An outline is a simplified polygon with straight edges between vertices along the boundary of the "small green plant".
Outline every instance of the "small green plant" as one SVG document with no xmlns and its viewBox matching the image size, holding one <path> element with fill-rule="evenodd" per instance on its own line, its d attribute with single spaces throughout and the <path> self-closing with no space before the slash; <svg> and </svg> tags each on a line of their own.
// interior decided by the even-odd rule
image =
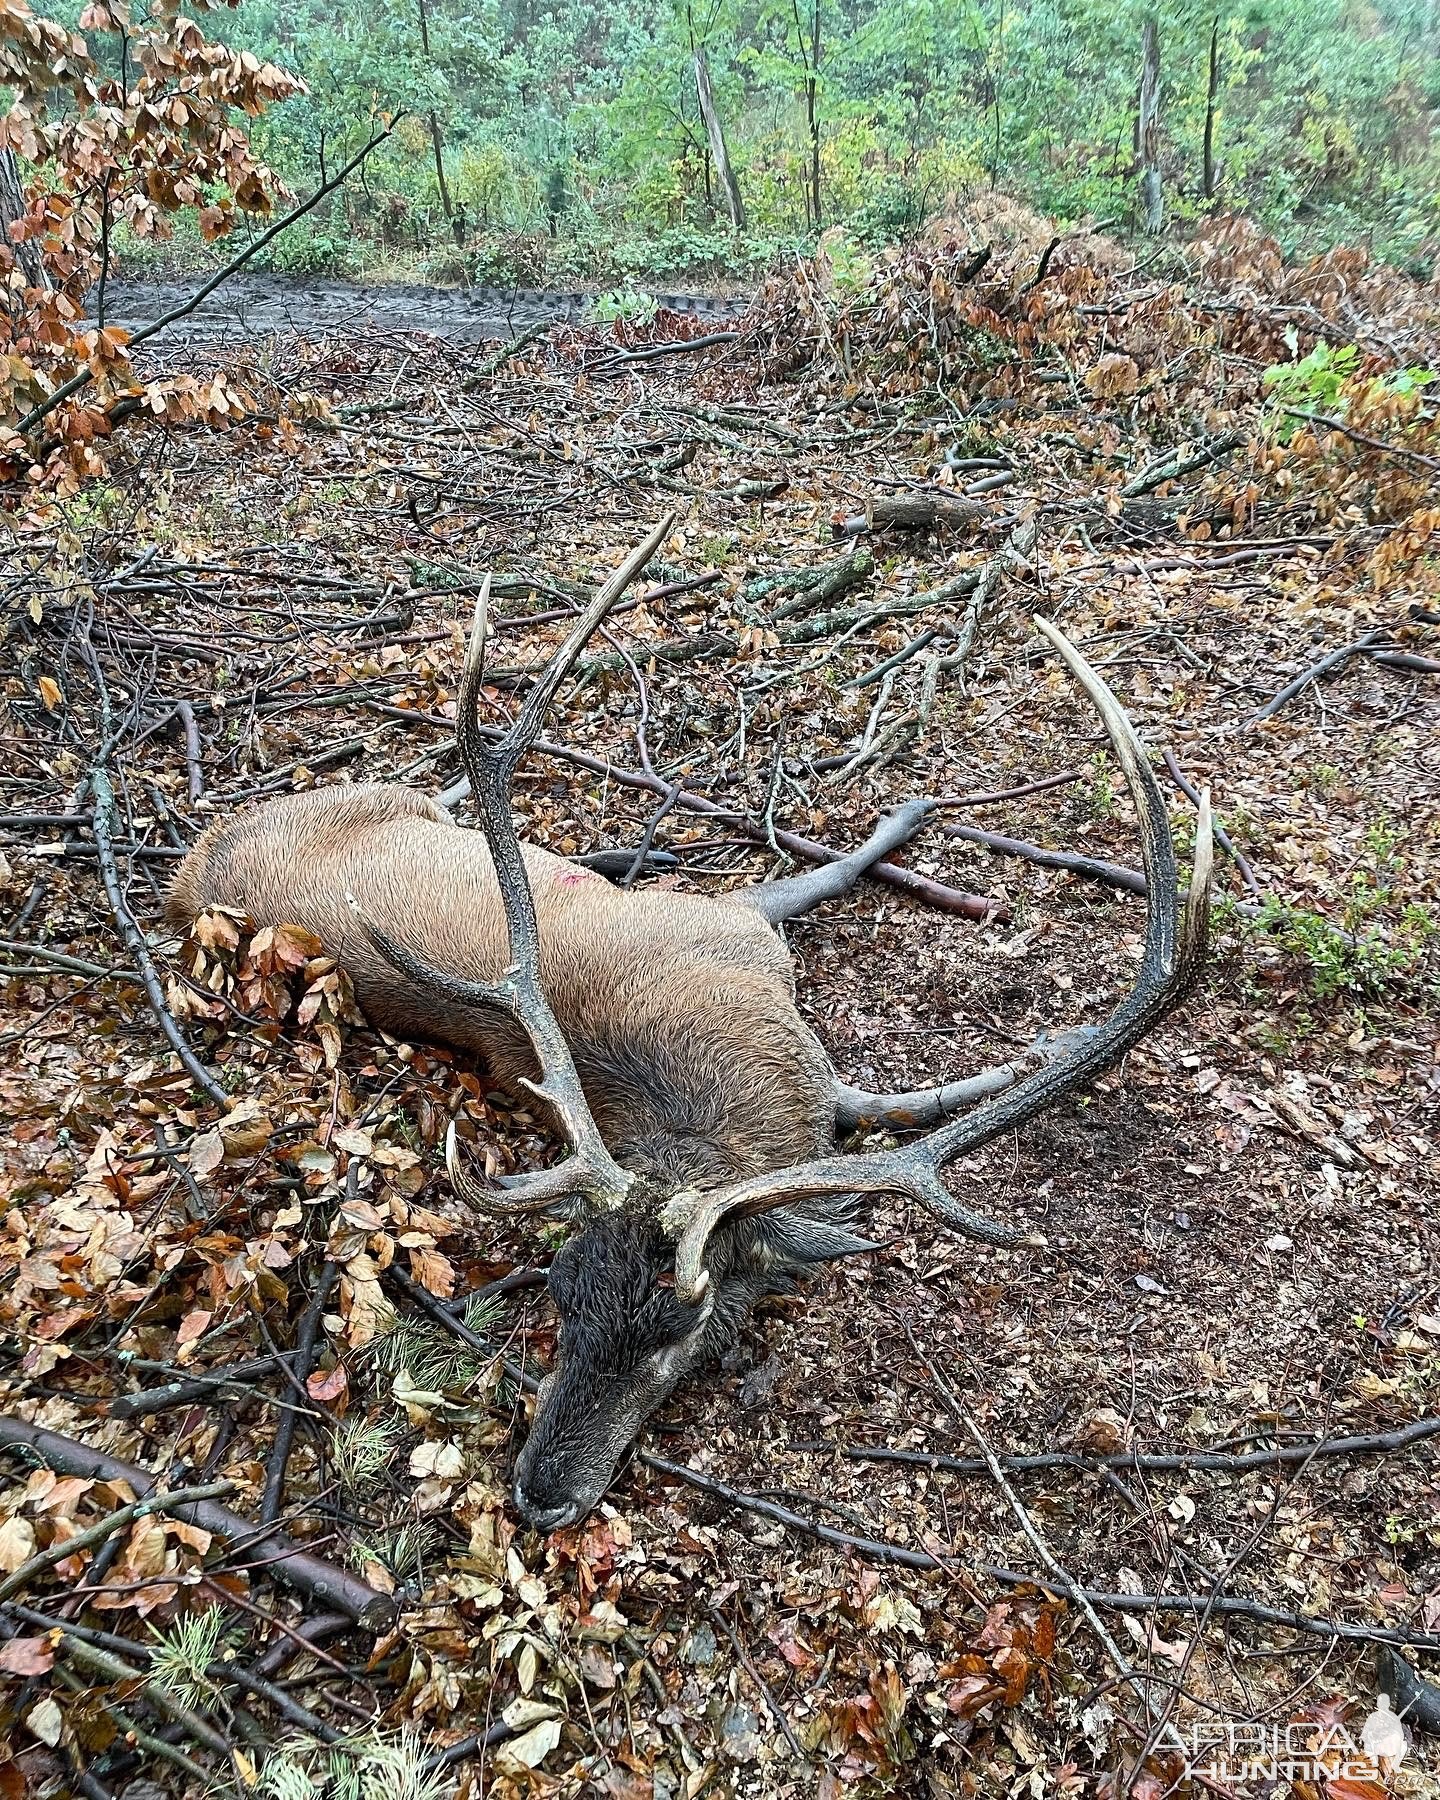
<svg viewBox="0 0 1440 1800">
<path fill-rule="evenodd" d="M 1396 881 L 1404 872 L 1403 830 L 1383 819 L 1367 827 L 1364 860 L 1349 872 L 1348 884 L 1340 896 L 1339 920 L 1269 898 L 1255 921 L 1256 927 L 1308 966 L 1311 991 L 1317 1000 L 1377 995 L 1393 983 L 1417 979 L 1440 932 L 1440 923 L 1431 907 L 1413 901 L 1396 908 Z"/>
<path fill-rule="evenodd" d="M 78 534 L 93 530 L 102 530 L 113 525 L 122 518 L 129 503 L 123 488 L 108 484 L 92 484 L 68 502 L 63 510 L 67 526 Z"/>
<path fill-rule="evenodd" d="M 1115 809 L 1115 794 L 1109 762 L 1105 755 L 1098 754 L 1090 760 L 1090 777 L 1088 797 L 1091 814 L 1096 820 L 1106 820 L 1113 816 Z"/>
<path fill-rule="evenodd" d="M 1258 927 L 1308 966 L 1311 989 L 1317 999 L 1377 995 L 1388 985 L 1417 975 L 1429 944 L 1440 929 L 1430 909 L 1417 903 L 1405 907 L 1396 923 L 1389 926 L 1381 916 L 1391 891 L 1365 872 L 1356 871 L 1339 926 L 1317 913 L 1267 900 L 1257 920 Z"/>
<path fill-rule="evenodd" d="M 376 1343 L 378 1363 L 392 1374 L 406 1369 L 415 1387 L 432 1392 L 463 1390 L 473 1386 L 490 1366 L 490 1359 L 478 1350 L 428 1323 L 412 1317 L 402 1319 Z M 501 1308 L 498 1300 L 475 1298 L 467 1306 L 462 1320 L 472 1335 L 482 1338 L 499 1320 Z"/>
<path fill-rule="evenodd" d="M 928 187 L 919 187 L 914 182 L 891 177 L 881 188 L 858 207 L 851 222 L 856 236 L 863 245 L 878 249 L 914 236 L 924 227 L 932 195 Z"/>
<path fill-rule="evenodd" d="M 409 1519 L 385 1530 L 374 1540 L 358 1538 L 352 1543 L 350 1557 L 353 1566 L 362 1570 L 367 1562 L 375 1562 L 384 1567 L 397 1582 L 422 1573 L 426 1562 L 435 1556 L 440 1540 L 438 1529 L 429 1522 Z"/>
<path fill-rule="evenodd" d="M 1307 785 L 1315 791 L 1323 795 L 1329 795 L 1339 787 L 1342 778 L 1340 769 L 1333 765 L 1322 763 L 1311 767 L 1306 778 Z"/>
<path fill-rule="evenodd" d="M 430 1747 L 417 1732 L 405 1730 L 394 1736 L 370 1733 L 323 1747 L 306 1738 L 284 1742 L 266 1760 L 255 1791 L 265 1800 L 439 1800 L 451 1790 L 452 1782 L 443 1770 L 426 1770 Z"/>
<path fill-rule="evenodd" d="M 1354 373 L 1361 353 L 1354 344 L 1333 347 L 1322 340 L 1304 357 L 1286 364 L 1273 365 L 1264 370 L 1263 383 L 1276 407 L 1329 411 L 1339 402 L 1345 381 Z M 1298 336 L 1292 326 L 1286 333 L 1286 341 L 1293 352 L 1298 346 Z"/>
<path fill-rule="evenodd" d="M 869 284 L 874 272 L 874 261 L 860 243 L 846 232 L 837 231 L 827 235 L 823 245 L 830 264 L 836 293 L 849 297 L 862 293 Z"/>
<path fill-rule="evenodd" d="M 1392 865 L 1395 861 L 1395 853 L 1404 838 L 1399 829 L 1383 822 L 1374 822 L 1367 828 L 1365 840 L 1367 852 L 1376 864 Z"/>
<path fill-rule="evenodd" d="M 592 303 L 591 318 L 596 323 L 620 322 L 645 325 L 652 322 L 658 311 L 658 303 L 653 294 L 635 289 L 613 289 L 599 295 Z"/>
<path fill-rule="evenodd" d="M 256 260 L 256 267 L 268 266 L 278 273 L 299 276 L 317 276 L 342 274 L 352 269 L 353 246 L 351 241 L 320 232 L 294 235 L 288 233 L 277 239 L 273 248 L 260 253 Z"/>
<path fill-rule="evenodd" d="M 371 1421 L 362 1414 L 354 1414 L 338 1423 L 331 1436 L 329 1447 L 332 1472 L 344 1491 L 351 1494 L 363 1491 L 389 1464 L 395 1451 L 405 1436 L 405 1425 L 397 1415 Z"/>
<path fill-rule="evenodd" d="M 219 1692 L 216 1682 L 206 1673 L 213 1664 L 225 1658 L 233 1633 L 227 1629 L 226 1616 L 219 1606 L 184 1613 L 166 1630 L 158 1632 L 150 1656 L 149 1677 L 182 1704 L 192 1709 L 209 1701 Z"/>
<path fill-rule="evenodd" d="M 1357 345 L 1332 346 L 1321 340 L 1304 356 L 1288 363 L 1273 365 L 1264 370 L 1263 382 L 1274 409 L 1275 430 L 1281 441 L 1286 443 L 1305 421 L 1286 416 L 1291 410 L 1345 416 L 1349 400 L 1357 390 L 1362 394 L 1413 395 L 1437 379 L 1433 371 L 1417 366 L 1391 371 L 1370 381 L 1353 382 L 1361 359 Z M 1286 329 L 1285 340 L 1293 353 L 1298 347 L 1298 335 L 1293 326 Z"/>
</svg>

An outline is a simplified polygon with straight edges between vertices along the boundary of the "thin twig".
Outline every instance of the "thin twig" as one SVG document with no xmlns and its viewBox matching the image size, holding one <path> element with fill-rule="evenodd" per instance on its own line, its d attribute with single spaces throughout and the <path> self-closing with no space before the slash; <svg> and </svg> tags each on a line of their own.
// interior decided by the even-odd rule
<svg viewBox="0 0 1440 1800">
<path fill-rule="evenodd" d="M 94 799 L 92 827 L 102 880 L 110 907 L 123 939 L 137 965 L 151 1007 L 162 1030 L 194 1082 L 222 1109 L 231 1103 L 225 1090 L 196 1056 L 169 1009 L 149 947 L 128 906 L 120 880 L 113 839 L 116 814 L 116 800 L 108 765 L 113 743 L 108 689 L 87 629 L 81 634 L 81 647 L 95 683 L 100 708 L 102 743 L 87 777 Z"/>
<path fill-rule="evenodd" d="M 1398 1645 L 1440 1651 L 1440 1634 L 1351 1624 L 1310 1617 L 1233 1595 L 1221 1595 L 1211 1603 L 1202 1594 L 1154 1594 L 1113 1592 L 1070 1583 L 1040 1581 L 1033 1575 L 986 1563 L 957 1564 L 927 1552 L 838 1530 L 778 1503 L 733 1487 L 721 1479 L 642 1451 L 636 1458 L 642 1465 L 732 1505 L 824 1543 L 880 1563 L 955 1574 L 976 1573 L 1007 1586 L 1051 1588 L 1063 1597 L 1077 1600 L 1081 1593 L 1094 1607 L 1124 1612 L 1195 1613 L 1208 1609 L 1213 1614 L 1242 1618 L 1323 1639 Z"/>
<path fill-rule="evenodd" d="M 1218 819 L 1213 819 L 1212 824 L 1215 840 L 1222 850 L 1229 855 L 1247 888 L 1257 901 L 1263 901 L 1263 896 L 1252 867 L 1235 845 Z M 1173 750 L 1168 747 L 1163 752 L 1163 758 L 1168 772 L 1177 787 L 1194 806 L 1200 806 L 1200 795 L 1181 770 Z"/>
<path fill-rule="evenodd" d="M 72 1536 L 61 1538 L 33 1555 L 0 1581 L 0 1602 L 17 1593 L 48 1568 L 128 1527 L 139 1518 L 170 1513 L 193 1502 L 216 1499 L 235 1491 L 237 1484 L 232 1480 L 221 1481 L 159 1493 L 153 1493 L 112 1511 Z"/>
<path fill-rule="evenodd" d="M 1341 419 L 1303 409 L 1285 408 L 1285 416 L 1294 418 L 1338 432 L 1354 441 L 1383 455 L 1413 461 L 1430 470 L 1440 470 L 1440 458 L 1431 457 L 1402 445 L 1392 444 L 1376 438 L 1360 430 Z"/>
<path fill-rule="evenodd" d="M 907 1320 L 904 1327 L 912 1348 L 925 1365 L 947 1410 L 975 1441 L 994 1484 L 1004 1498 L 1043 1565 L 1056 1580 L 1074 1593 L 1076 1602 L 1121 1679 L 1132 1690 L 1153 1725 L 1157 1712 L 1147 1684 L 1132 1666 L 1088 1598 L 1050 1550 L 1023 1501 L 1008 1480 L 980 1426 L 929 1357 L 919 1350 Z"/>
<path fill-rule="evenodd" d="M 1342 1437 L 1246 1452 L 1194 1451 L 1164 1452 L 1129 1451 L 1102 1456 L 1060 1451 L 999 1456 L 1000 1465 L 1009 1472 L 1069 1469 L 1093 1473 L 1106 1471 L 1159 1473 L 1189 1471 L 1240 1473 L 1305 1463 L 1314 1457 L 1345 1457 L 1364 1454 L 1388 1454 L 1440 1436 L 1440 1417 L 1426 1416 L 1388 1433 Z M 963 1474 L 985 1473 L 987 1465 L 981 1460 L 885 1446 L 834 1446 L 821 1443 L 793 1443 L 791 1451 L 831 1453 L 856 1462 L 886 1462 Z"/>
<path fill-rule="evenodd" d="M 20 940 L 0 939 L 0 951 L 31 956 L 38 961 L 64 971 L 93 978 L 108 978 L 118 976 L 131 976 L 133 972 L 123 968 L 109 968 L 52 950 L 45 946 Z M 10 972 L 0 966 L 0 975 Z"/>
<path fill-rule="evenodd" d="M 729 1640 L 735 1653 L 785 1737 L 795 1758 L 801 1761 L 809 1760 L 786 1715 L 737 1632 L 718 1608 L 710 1607 L 710 1616 Z"/>
<path fill-rule="evenodd" d="M 265 1544 L 259 1543 L 255 1524 L 211 1500 L 190 1502 L 180 1509 L 190 1522 L 227 1540 L 241 1563 L 262 1562 L 275 1578 L 358 1621 L 366 1630 L 378 1632 L 388 1629 L 398 1614 L 395 1602 L 344 1570 L 319 1558 L 273 1529 L 263 1532 Z M 59 1472 L 108 1481 L 124 1480 L 143 1499 L 156 1486 L 153 1473 L 53 1431 L 9 1415 L 0 1415 L 0 1448 L 28 1450 L 38 1462 Z"/>
<path fill-rule="evenodd" d="M 339 1274 L 339 1266 L 328 1258 L 320 1269 L 316 1287 L 303 1315 L 297 1332 L 293 1364 L 281 1364 L 302 1393 L 313 1362 L 321 1318 L 331 1290 Z M 282 1511 L 285 1475 L 300 1414 L 295 1408 L 286 1408 L 280 1414 L 266 1470 L 266 1482 L 259 1512 L 261 1523 L 269 1524 L 278 1519 Z M 351 1169 L 358 1170 L 358 1162 L 352 1160 Z"/>
<path fill-rule="evenodd" d="M 281 1352 L 279 1356 L 268 1354 L 223 1368 L 116 1397 L 105 1404 L 105 1411 L 111 1418 L 130 1419 L 148 1416 L 194 1401 L 213 1401 L 228 1389 L 240 1391 L 272 1372 L 281 1358 L 293 1358 L 297 1352 Z M 127 1368 L 144 1368 L 149 1365 L 139 1359 L 127 1359 Z"/>
<path fill-rule="evenodd" d="M 1358 639 L 1329 652 L 1304 670 L 1283 688 L 1250 718 L 1245 728 L 1250 729 L 1274 716 L 1293 698 L 1322 676 L 1385 638 L 1386 632 L 1376 629 L 1368 632 Z"/>
</svg>

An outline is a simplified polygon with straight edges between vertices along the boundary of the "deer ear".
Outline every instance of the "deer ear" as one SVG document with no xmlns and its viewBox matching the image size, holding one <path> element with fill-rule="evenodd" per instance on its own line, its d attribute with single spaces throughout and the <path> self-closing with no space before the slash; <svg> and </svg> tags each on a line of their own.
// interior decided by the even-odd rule
<svg viewBox="0 0 1440 1800">
<path fill-rule="evenodd" d="M 769 1269 L 789 1264 L 813 1264 L 878 1250 L 879 1244 L 861 1237 L 843 1226 L 778 1208 L 757 1222 L 755 1258 Z"/>
</svg>

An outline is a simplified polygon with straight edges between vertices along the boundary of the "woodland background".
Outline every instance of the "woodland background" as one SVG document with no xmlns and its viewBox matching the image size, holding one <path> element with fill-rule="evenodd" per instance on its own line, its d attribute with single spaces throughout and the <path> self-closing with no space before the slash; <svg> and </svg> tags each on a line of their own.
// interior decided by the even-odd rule
<svg viewBox="0 0 1440 1800">
<path fill-rule="evenodd" d="M 226 39 L 304 77 L 310 91 L 257 123 L 255 147 L 293 185 L 354 153 L 377 110 L 410 115 L 358 184 L 273 249 L 277 268 L 346 274 L 404 263 L 431 279 L 564 284 L 738 277 L 806 247 L 831 226 L 860 253 L 915 230 L 965 191 L 996 186 L 1059 220 L 1137 220 L 1137 99 L 1149 29 L 1159 58 L 1159 128 L 1154 148 L 1168 217 L 1184 224 L 1219 208 L 1255 217 L 1291 251 L 1364 240 L 1385 258 L 1426 274 L 1436 254 L 1440 160 L 1433 113 L 1440 96 L 1440 6 L 1429 0 L 1252 0 L 1240 6 L 1119 0 L 413 0 L 340 8 L 307 0 L 245 0 L 226 21 Z M 743 209 L 744 229 L 735 232 L 696 96 L 695 55 L 703 55 Z"/>
</svg>

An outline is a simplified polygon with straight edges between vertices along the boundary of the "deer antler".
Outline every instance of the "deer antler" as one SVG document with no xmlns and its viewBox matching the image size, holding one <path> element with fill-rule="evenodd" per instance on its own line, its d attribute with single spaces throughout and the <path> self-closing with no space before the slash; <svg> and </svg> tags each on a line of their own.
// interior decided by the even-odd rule
<svg viewBox="0 0 1440 1800">
<path fill-rule="evenodd" d="M 590 1113 L 567 1042 L 544 993 L 540 977 L 540 946 L 534 900 L 511 810 L 511 789 L 516 770 L 538 735 L 553 696 L 596 629 L 673 528 L 676 515 L 669 513 L 598 591 L 570 634 L 539 676 L 506 735 L 492 743 L 479 730 L 478 709 L 481 694 L 490 583 L 487 575 L 479 596 L 457 702 L 457 738 L 482 829 L 492 857 L 507 924 L 509 968 L 495 983 L 470 981 L 431 967 L 364 913 L 353 896 L 347 896 L 373 946 L 404 976 L 452 1003 L 504 1012 L 525 1030 L 539 1064 L 540 1080 L 521 1080 L 545 1104 L 571 1154 L 557 1167 L 520 1176 L 495 1189 L 476 1181 L 460 1162 L 453 1124 L 447 1135 L 447 1166 L 455 1189 L 472 1204 L 491 1212 L 536 1211 L 563 1196 L 576 1195 L 601 1208 L 621 1206 L 634 1178 L 613 1160 Z"/>
<path fill-rule="evenodd" d="M 675 1286 L 678 1294 L 696 1300 L 709 1282 L 704 1253 L 711 1234 L 722 1221 L 758 1214 L 802 1199 L 838 1193 L 891 1194 L 912 1198 L 966 1235 L 991 1243 L 1015 1243 L 1019 1234 L 971 1211 L 953 1198 L 939 1179 L 942 1167 L 1025 1122 L 1115 1062 L 1184 998 L 1195 982 L 1204 958 L 1208 931 L 1212 861 L 1211 820 L 1208 793 L 1201 794 L 1192 878 L 1182 917 L 1177 896 L 1177 861 L 1165 802 L 1129 719 L 1104 681 L 1056 627 L 1037 617 L 1036 628 L 1050 641 L 1099 711 L 1137 806 L 1147 887 L 1147 915 L 1143 958 L 1135 986 L 1100 1028 L 1073 1040 L 1047 1064 L 924 1138 L 888 1151 L 820 1159 L 700 1194 L 692 1190 L 674 1196 L 661 1214 L 661 1224 L 677 1242 Z"/>
</svg>

